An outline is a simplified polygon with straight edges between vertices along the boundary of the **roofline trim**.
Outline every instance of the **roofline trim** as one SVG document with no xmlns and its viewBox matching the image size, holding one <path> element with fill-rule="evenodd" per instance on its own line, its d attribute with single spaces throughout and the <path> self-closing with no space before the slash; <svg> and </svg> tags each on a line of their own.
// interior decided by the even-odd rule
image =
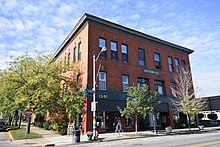
<svg viewBox="0 0 220 147">
<path fill-rule="evenodd" d="M 56 58 L 59 53 L 72 36 L 76 31 L 78 29 L 88 20 L 99 23 L 104 25 L 109 26 L 116 29 L 132 34 L 140 37 L 143 38 L 153 41 L 157 43 L 163 44 L 168 46 L 173 47 L 182 51 L 184 51 L 190 54 L 194 52 L 194 50 L 178 45 L 169 42 L 158 38 L 144 33 L 127 27 L 123 26 L 107 20 L 100 18 L 90 14 L 85 13 L 80 19 L 68 35 L 59 47 L 57 51 L 56 51 L 52 57 L 53 59 Z"/>
</svg>

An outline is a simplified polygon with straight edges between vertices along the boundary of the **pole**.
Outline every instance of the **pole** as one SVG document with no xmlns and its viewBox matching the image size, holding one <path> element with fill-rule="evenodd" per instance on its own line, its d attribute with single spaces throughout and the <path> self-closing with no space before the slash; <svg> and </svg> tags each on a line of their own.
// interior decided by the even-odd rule
<svg viewBox="0 0 220 147">
<path fill-rule="evenodd" d="M 96 132 L 97 128 L 96 127 L 96 103 L 95 99 L 96 95 L 96 89 L 95 91 L 96 87 L 96 79 L 95 66 L 96 58 L 95 60 L 95 55 L 93 55 L 93 103 L 94 107 L 93 114 L 93 139 L 96 140 L 96 135 L 97 137 Z"/>
</svg>

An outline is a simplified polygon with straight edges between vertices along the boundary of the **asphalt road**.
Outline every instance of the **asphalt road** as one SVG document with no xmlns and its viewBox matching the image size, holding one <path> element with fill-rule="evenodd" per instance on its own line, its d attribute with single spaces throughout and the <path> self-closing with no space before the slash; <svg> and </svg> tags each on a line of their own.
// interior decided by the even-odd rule
<svg viewBox="0 0 220 147">
<path fill-rule="evenodd" d="M 10 142 L 12 141 L 9 140 L 9 136 L 8 132 L 0 132 L 0 147 L 14 147 L 18 146 Z"/>
<path fill-rule="evenodd" d="M 206 146 L 213 147 L 219 147 L 220 145 L 220 131 L 211 133 L 197 134 L 174 135 L 166 136 L 154 137 L 142 138 L 132 139 L 122 140 L 107 142 L 92 143 L 86 144 L 80 144 L 76 146 L 85 147 L 94 147 L 92 146 L 99 147 L 139 147 L 143 146 L 156 147 L 202 147 Z"/>
</svg>

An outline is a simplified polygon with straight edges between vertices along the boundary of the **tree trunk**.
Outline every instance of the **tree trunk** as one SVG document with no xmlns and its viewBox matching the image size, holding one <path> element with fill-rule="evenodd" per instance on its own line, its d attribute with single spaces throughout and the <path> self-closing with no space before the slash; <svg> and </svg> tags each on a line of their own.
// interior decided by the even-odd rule
<svg viewBox="0 0 220 147">
<path fill-rule="evenodd" d="M 19 124 L 18 128 L 21 128 L 21 124 L 22 118 L 22 116 L 23 118 L 22 113 L 20 113 L 19 120 Z"/>
<path fill-rule="evenodd" d="M 188 125 L 189 131 L 191 130 L 190 125 L 190 116 L 191 115 L 187 114 Z"/>
<path fill-rule="evenodd" d="M 138 125 L 137 127 L 138 123 L 138 118 L 136 114 L 135 117 L 135 131 L 137 135 Z"/>
</svg>

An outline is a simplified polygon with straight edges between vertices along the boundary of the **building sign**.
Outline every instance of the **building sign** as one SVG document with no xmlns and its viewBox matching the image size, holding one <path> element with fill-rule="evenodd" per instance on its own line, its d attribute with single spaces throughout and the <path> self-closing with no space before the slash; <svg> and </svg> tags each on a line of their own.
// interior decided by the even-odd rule
<svg viewBox="0 0 220 147">
<path fill-rule="evenodd" d="M 108 94 L 98 94 L 98 98 L 101 99 L 108 99 L 109 95 L 108 97 Z"/>
<path fill-rule="evenodd" d="M 159 72 L 151 70 L 145 69 L 144 68 L 144 73 L 151 74 L 159 75 Z"/>
</svg>

